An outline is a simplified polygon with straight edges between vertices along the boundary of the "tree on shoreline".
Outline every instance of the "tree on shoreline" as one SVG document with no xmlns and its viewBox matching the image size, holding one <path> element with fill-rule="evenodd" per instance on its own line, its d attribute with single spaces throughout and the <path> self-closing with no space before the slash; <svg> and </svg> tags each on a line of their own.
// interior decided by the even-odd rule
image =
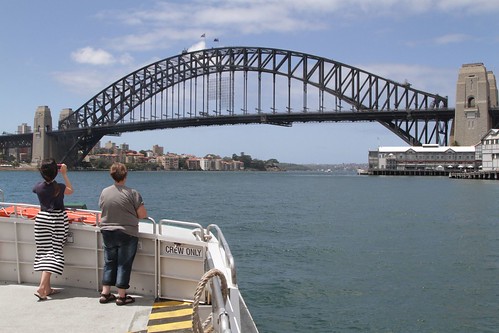
<svg viewBox="0 0 499 333">
<path fill-rule="evenodd" d="M 240 161 L 244 163 L 244 167 L 246 170 L 251 169 L 255 170 L 264 171 L 268 169 L 269 168 L 276 168 L 280 162 L 276 159 L 272 159 L 265 161 L 257 159 L 253 159 L 250 155 L 245 155 L 243 151 L 239 156 L 234 153 L 231 158 L 235 161 Z"/>
</svg>

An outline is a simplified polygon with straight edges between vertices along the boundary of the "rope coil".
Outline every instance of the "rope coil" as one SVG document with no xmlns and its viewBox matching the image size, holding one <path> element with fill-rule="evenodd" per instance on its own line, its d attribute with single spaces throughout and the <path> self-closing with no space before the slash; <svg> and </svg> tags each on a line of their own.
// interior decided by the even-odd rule
<svg viewBox="0 0 499 333">
<path fill-rule="evenodd" d="M 193 333 L 206 333 L 213 332 L 212 313 L 207 318 L 204 323 L 201 323 L 201 320 L 199 316 L 199 302 L 206 285 L 211 278 L 218 276 L 220 279 L 221 284 L 221 288 L 224 304 L 227 300 L 228 290 L 227 281 L 224 275 L 220 270 L 216 269 L 211 269 L 203 275 L 197 287 L 195 292 L 193 305 L 192 324 Z"/>
</svg>

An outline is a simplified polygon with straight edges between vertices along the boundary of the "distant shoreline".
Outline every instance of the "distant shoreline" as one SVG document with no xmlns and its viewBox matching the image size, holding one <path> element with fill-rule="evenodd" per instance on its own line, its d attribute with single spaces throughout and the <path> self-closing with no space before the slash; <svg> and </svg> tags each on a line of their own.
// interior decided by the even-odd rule
<svg viewBox="0 0 499 333">
<path fill-rule="evenodd" d="M 367 164 L 353 163 L 329 164 L 302 164 L 284 163 L 280 163 L 281 171 L 321 171 L 325 170 L 338 171 L 356 171 L 360 168 L 361 169 L 367 169 Z M 38 167 L 24 164 L 24 165 L 18 167 L 10 166 L 1 166 L 0 171 L 38 171 Z M 73 172 L 76 171 L 108 171 L 108 169 L 79 169 L 75 170 L 69 170 Z M 176 170 L 160 170 L 163 171 L 178 171 Z M 190 170 L 177 170 L 180 171 L 192 171 Z M 253 171 L 248 169 L 247 171 Z M 272 171 L 271 169 L 266 171 Z"/>
<path fill-rule="evenodd" d="M 0 167 L 0 171 L 37 171 L 37 168 L 35 167 Z"/>
</svg>

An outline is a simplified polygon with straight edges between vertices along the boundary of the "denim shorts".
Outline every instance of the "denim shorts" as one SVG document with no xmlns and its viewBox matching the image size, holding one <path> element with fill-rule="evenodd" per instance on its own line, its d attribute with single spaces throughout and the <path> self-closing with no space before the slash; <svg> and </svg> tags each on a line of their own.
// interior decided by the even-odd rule
<svg viewBox="0 0 499 333">
<path fill-rule="evenodd" d="M 101 232 L 104 244 L 104 264 L 102 282 L 103 285 L 114 286 L 121 289 L 127 289 L 130 287 L 129 283 L 133 263 L 137 249 L 138 242 L 138 238 L 127 234 L 119 230 L 111 231 L 105 230 L 101 230 Z"/>
</svg>

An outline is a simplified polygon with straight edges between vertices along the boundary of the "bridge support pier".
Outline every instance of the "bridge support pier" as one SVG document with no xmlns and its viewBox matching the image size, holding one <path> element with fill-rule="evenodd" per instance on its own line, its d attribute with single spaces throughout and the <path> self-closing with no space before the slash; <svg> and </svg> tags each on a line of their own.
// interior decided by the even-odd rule
<svg viewBox="0 0 499 333">
<path fill-rule="evenodd" d="M 52 118 L 50 108 L 47 106 L 39 106 L 35 112 L 33 132 L 32 157 L 31 163 L 34 165 L 39 165 L 43 159 L 54 158 L 57 163 L 61 161 L 66 151 L 68 151 L 75 141 L 74 137 L 55 136 L 51 135 L 52 129 Z M 67 115 L 72 109 L 64 109 L 61 113 L 61 117 Z"/>
<path fill-rule="evenodd" d="M 41 161 L 47 158 L 51 157 L 50 140 L 48 134 L 52 129 L 52 119 L 51 112 L 48 106 L 39 106 L 36 110 L 34 119 L 33 134 L 32 157 L 32 164 L 39 165 Z"/>
<path fill-rule="evenodd" d="M 454 138 L 451 138 L 451 144 L 461 146 L 472 146 L 478 144 L 482 138 L 493 126 L 489 108 L 498 106 L 498 94 L 495 76 L 491 71 L 487 71 L 485 67 L 482 63 L 475 63 L 473 64 L 464 64 L 460 70 L 458 78 L 456 93 L 456 103 L 454 125 Z"/>
</svg>

